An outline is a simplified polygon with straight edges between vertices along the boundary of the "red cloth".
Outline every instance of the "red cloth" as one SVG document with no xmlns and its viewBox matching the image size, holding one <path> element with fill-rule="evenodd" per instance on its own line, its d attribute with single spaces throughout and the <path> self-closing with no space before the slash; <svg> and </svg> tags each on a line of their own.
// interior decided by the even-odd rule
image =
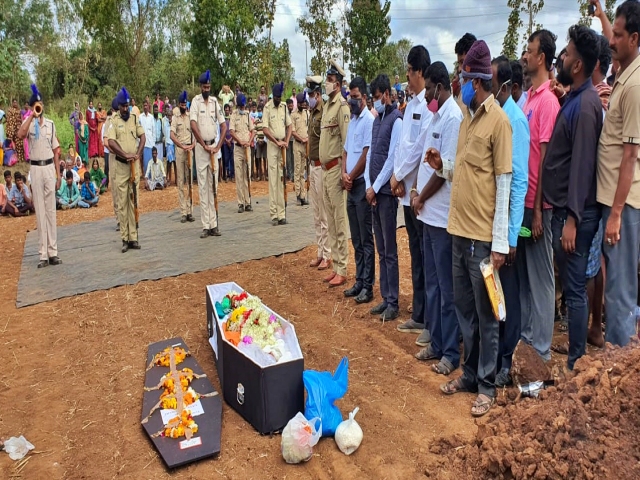
<svg viewBox="0 0 640 480">
<path fill-rule="evenodd" d="M 85 117 L 89 128 L 89 142 L 88 151 L 89 159 L 100 155 L 100 144 L 99 140 L 100 134 L 98 131 L 97 111 L 92 112 L 87 108 Z"/>
</svg>

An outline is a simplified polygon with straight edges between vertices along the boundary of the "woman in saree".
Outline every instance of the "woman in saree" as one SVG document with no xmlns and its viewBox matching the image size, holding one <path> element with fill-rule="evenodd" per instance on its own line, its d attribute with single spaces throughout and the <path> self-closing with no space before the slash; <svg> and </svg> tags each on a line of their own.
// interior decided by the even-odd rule
<svg viewBox="0 0 640 480">
<path fill-rule="evenodd" d="M 87 124 L 89 128 L 88 145 L 88 154 L 89 158 L 100 156 L 99 145 L 99 140 L 98 121 L 97 112 L 93 105 L 93 101 L 90 101 L 89 106 L 86 111 L 85 118 Z"/>
<path fill-rule="evenodd" d="M 104 181 L 106 178 L 104 171 L 100 167 L 98 159 L 93 158 L 92 167 L 89 173 L 92 181 L 93 181 L 100 194 L 103 194 L 107 188 Z"/>
<path fill-rule="evenodd" d="M 80 112 L 78 112 L 78 121 L 77 132 L 79 148 L 78 149 L 78 153 L 84 162 L 88 162 L 88 153 L 89 131 L 89 127 L 87 123 L 84 118 L 84 115 Z"/>
<path fill-rule="evenodd" d="M 17 133 L 21 125 L 22 119 L 19 105 L 17 100 L 13 98 L 11 106 L 7 111 L 6 134 L 7 139 L 9 139 L 13 142 L 15 149 L 15 153 L 19 162 L 25 161 L 24 147 L 23 142 L 18 139 Z"/>
</svg>

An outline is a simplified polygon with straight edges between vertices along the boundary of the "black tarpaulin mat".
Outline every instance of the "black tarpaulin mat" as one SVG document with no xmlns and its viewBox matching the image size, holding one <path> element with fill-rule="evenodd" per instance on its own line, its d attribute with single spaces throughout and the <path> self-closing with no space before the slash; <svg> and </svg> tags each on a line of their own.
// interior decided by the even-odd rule
<svg viewBox="0 0 640 480">
<path fill-rule="evenodd" d="M 271 224 L 267 198 L 253 198 L 254 211 L 238 214 L 235 202 L 219 203 L 221 237 L 198 238 L 202 230 L 199 207 L 194 212 L 195 222 L 180 223 L 180 210 L 147 213 L 140 217 L 139 240 L 142 248 L 122 254 L 120 233 L 115 231 L 115 220 L 112 216 L 98 221 L 58 227 L 58 247 L 62 265 L 38 269 L 38 231 L 29 232 L 26 239 L 16 301 L 18 308 L 56 299 L 148 280 L 152 280 L 211 269 L 235 263 L 298 251 L 315 242 L 312 207 L 294 206 L 290 200 L 287 210 L 288 225 L 273 227 Z M 101 205 L 96 208 L 111 208 L 111 205 Z"/>
</svg>

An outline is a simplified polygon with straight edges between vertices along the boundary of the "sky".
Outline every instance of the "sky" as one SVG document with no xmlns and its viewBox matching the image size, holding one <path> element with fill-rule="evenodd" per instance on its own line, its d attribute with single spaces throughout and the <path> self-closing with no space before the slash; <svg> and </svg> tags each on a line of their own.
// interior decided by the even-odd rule
<svg viewBox="0 0 640 480">
<path fill-rule="evenodd" d="M 492 57 L 498 56 L 502 49 L 502 41 L 507 29 L 510 10 L 507 6 L 507 0 L 391 0 L 390 18 L 391 40 L 396 41 L 404 37 L 408 38 L 415 44 L 422 44 L 429 50 L 432 61 L 442 60 L 451 70 L 456 59 L 454 51 L 455 43 L 464 33 L 469 32 L 486 41 L 490 49 Z M 276 0 L 276 17 L 272 34 L 275 41 L 279 42 L 286 38 L 290 46 L 296 81 L 303 83 L 306 74 L 305 47 L 306 37 L 297 31 L 297 19 L 307 12 L 304 0 Z M 557 52 L 566 45 L 567 29 L 578 21 L 580 17 L 577 0 L 545 0 L 543 9 L 534 20 L 557 35 Z M 596 32 L 602 33 L 599 19 L 594 19 L 591 26 Z M 308 60 L 312 59 L 314 52 L 308 47 Z M 336 19 L 339 14 L 337 10 L 333 15 Z M 524 48 L 524 41 L 519 45 Z M 521 36 L 525 33 L 522 28 Z"/>
</svg>

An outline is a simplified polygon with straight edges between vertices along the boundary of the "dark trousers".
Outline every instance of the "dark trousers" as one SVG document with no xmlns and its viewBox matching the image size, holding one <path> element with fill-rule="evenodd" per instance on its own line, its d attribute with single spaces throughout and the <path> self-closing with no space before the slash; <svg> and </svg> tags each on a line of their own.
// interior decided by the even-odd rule
<svg viewBox="0 0 640 480">
<path fill-rule="evenodd" d="M 585 209 L 582 220 L 577 227 L 575 242 L 575 252 L 568 254 L 563 250 L 561 240 L 563 228 L 567 217 L 566 209 L 554 209 L 551 224 L 553 239 L 552 243 L 556 261 L 559 271 L 567 306 L 569 347 L 567 363 L 569 369 L 572 371 L 575 361 L 585 353 L 588 327 L 589 309 L 586 287 L 586 273 L 589 253 L 592 241 L 598 229 L 601 215 L 600 208 L 595 206 Z M 628 260 L 634 263 L 638 260 L 633 257 Z"/>
<path fill-rule="evenodd" d="M 390 306 L 398 308 L 399 284 L 399 272 L 398 255 L 396 235 L 397 231 L 397 218 L 398 200 L 393 196 L 380 193 L 376 195 L 376 205 L 372 207 L 373 225 L 373 229 L 375 237 L 375 243 L 378 251 L 380 274 L 380 290 L 383 300 Z"/>
<path fill-rule="evenodd" d="M 498 369 L 511 369 L 513 353 L 520 338 L 521 328 L 520 285 L 516 263 L 510 265 L 503 265 L 499 271 L 499 275 L 505 298 L 506 318 L 505 322 L 499 322 L 500 330 L 499 346 Z M 516 255 L 524 255 L 524 250 L 518 247 Z"/>
<path fill-rule="evenodd" d="M 225 142 L 222 147 L 223 173 L 223 178 L 229 179 L 234 177 L 234 148 L 233 144 L 228 146 Z"/>
<path fill-rule="evenodd" d="M 109 187 L 109 160 L 108 162 L 109 153 L 106 152 L 102 155 L 104 155 L 104 161 L 105 169 L 104 167 L 105 177 L 105 187 Z M 99 184 L 97 188 L 100 188 Z"/>
<path fill-rule="evenodd" d="M 425 290 L 422 251 L 422 246 L 423 242 L 422 237 L 423 230 L 421 221 L 417 219 L 411 207 L 404 206 L 404 212 L 405 224 L 407 232 L 411 259 L 411 266 L 413 293 L 413 308 L 412 319 L 419 323 L 425 324 Z"/>
<path fill-rule="evenodd" d="M 375 255 L 372 227 L 372 213 L 371 208 L 366 199 L 366 187 L 364 178 L 353 180 L 353 185 L 347 196 L 347 212 L 352 242 L 355 253 L 356 275 L 356 285 L 361 288 L 365 288 L 371 291 L 375 280 Z"/>
<path fill-rule="evenodd" d="M 499 342 L 499 323 L 494 317 L 480 268 L 480 262 L 491 255 L 491 244 L 487 242 L 475 241 L 453 235 L 452 245 L 454 300 L 456 311 L 463 340 L 464 357 L 462 381 L 466 388 L 495 398 L 495 380 L 497 365 Z"/>
<path fill-rule="evenodd" d="M 293 138 L 289 143 L 288 147 L 286 151 L 286 173 L 288 180 L 292 180 L 294 176 L 294 159 L 293 142 Z"/>
<path fill-rule="evenodd" d="M 459 337 L 459 327 L 454 304 L 452 265 L 452 238 L 446 229 L 423 224 L 423 252 L 425 279 L 427 326 L 431 335 L 431 349 L 438 357 L 447 359 L 456 369 L 459 365 L 460 360 Z"/>
</svg>

